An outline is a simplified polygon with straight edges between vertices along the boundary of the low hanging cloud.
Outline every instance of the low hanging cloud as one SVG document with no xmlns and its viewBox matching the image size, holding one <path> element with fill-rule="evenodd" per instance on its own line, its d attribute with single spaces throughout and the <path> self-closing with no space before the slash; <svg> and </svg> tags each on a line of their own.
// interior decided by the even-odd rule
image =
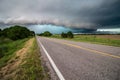
<svg viewBox="0 0 120 80">
<path fill-rule="evenodd" d="M 116 25 L 120 25 L 120 0 L 82 0 L 0 0 L 0 24 L 47 24 L 62 25 L 67 27 L 76 28 L 82 28 L 93 29 L 111 27 L 116 27 L 114 26 L 120 27 Z"/>
</svg>

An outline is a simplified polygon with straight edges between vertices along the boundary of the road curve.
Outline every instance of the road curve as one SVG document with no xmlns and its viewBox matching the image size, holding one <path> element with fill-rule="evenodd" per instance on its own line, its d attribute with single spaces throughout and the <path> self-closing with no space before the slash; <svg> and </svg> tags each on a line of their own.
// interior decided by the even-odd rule
<svg viewBox="0 0 120 80">
<path fill-rule="evenodd" d="M 44 47 L 54 62 L 61 73 L 65 79 L 66 80 L 120 80 L 120 47 L 115 47 L 102 45 L 86 43 L 82 42 L 77 42 L 64 40 L 56 39 L 51 38 L 37 37 L 37 41 L 41 42 L 41 43 Z M 44 53 L 43 51 L 40 52 Z M 40 43 L 39 45 L 41 46 Z"/>
</svg>

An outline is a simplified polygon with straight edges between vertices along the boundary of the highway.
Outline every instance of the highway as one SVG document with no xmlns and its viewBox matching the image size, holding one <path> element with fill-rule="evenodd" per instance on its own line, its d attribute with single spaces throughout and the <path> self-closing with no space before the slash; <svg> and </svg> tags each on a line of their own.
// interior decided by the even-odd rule
<svg viewBox="0 0 120 80">
<path fill-rule="evenodd" d="M 37 37 L 38 45 L 39 43 L 41 53 L 44 58 L 46 61 L 46 63 L 49 63 L 53 70 L 52 72 L 51 70 L 51 75 L 52 75 L 56 74 L 57 78 L 53 78 L 52 80 L 120 80 L 120 47 L 116 47 L 101 45 L 88 43 L 82 42 L 77 42 L 65 40 L 59 39 L 49 38 L 41 37 Z"/>
</svg>

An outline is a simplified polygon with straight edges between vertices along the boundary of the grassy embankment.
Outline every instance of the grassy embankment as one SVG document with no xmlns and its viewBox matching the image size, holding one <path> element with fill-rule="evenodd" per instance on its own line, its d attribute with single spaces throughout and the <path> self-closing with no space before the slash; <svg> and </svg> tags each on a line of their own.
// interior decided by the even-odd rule
<svg viewBox="0 0 120 80">
<path fill-rule="evenodd" d="M 40 57 L 39 50 L 36 40 L 34 39 L 32 46 L 30 47 L 25 58 L 22 60 L 26 63 L 24 63 L 19 67 L 19 71 L 17 72 L 18 74 L 16 76 L 16 80 L 20 79 L 21 80 L 47 80 L 48 76 L 45 72 L 44 74 L 43 67 L 41 65 Z"/>
<path fill-rule="evenodd" d="M 1 45 L 4 46 L 6 46 L 8 48 L 5 55 L 1 58 L 0 59 L 0 67 L 1 65 L 0 72 L 0 77 L 1 77 L 0 79 L 9 80 L 9 79 L 14 80 L 37 80 L 35 79 L 39 80 L 43 80 L 48 78 L 48 75 L 43 71 L 43 67 L 41 65 L 40 55 L 39 52 L 39 48 L 38 48 L 36 40 L 32 38 L 32 39 L 27 40 L 29 39 L 18 40 L 13 42 L 13 41 L 3 42 L 5 43 Z"/>
<path fill-rule="evenodd" d="M 14 56 L 16 51 L 22 48 L 27 40 L 29 40 L 27 38 L 25 39 L 14 41 L 11 40 L 7 38 L 0 38 L 0 68 L 3 66 L 5 66 L 8 60 Z"/>
<path fill-rule="evenodd" d="M 119 39 L 120 35 L 74 35 L 74 38 L 71 39 L 67 38 L 61 38 L 61 35 L 54 35 L 50 37 L 52 38 L 56 38 L 69 40 L 76 41 L 80 42 L 80 41 L 84 42 L 88 42 L 98 44 L 102 44 L 107 45 L 120 47 L 120 37 Z"/>
</svg>

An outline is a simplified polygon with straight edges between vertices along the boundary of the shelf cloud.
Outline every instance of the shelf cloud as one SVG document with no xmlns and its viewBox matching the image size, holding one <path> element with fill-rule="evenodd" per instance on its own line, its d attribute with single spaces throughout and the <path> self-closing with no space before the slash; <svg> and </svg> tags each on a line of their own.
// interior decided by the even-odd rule
<svg viewBox="0 0 120 80">
<path fill-rule="evenodd" d="M 76 28 L 95 29 L 99 28 L 120 27 L 120 26 L 117 25 L 120 25 L 120 0 L 82 0 L 0 0 L 0 24 L 47 24 L 62 25 L 67 27 Z"/>
</svg>

